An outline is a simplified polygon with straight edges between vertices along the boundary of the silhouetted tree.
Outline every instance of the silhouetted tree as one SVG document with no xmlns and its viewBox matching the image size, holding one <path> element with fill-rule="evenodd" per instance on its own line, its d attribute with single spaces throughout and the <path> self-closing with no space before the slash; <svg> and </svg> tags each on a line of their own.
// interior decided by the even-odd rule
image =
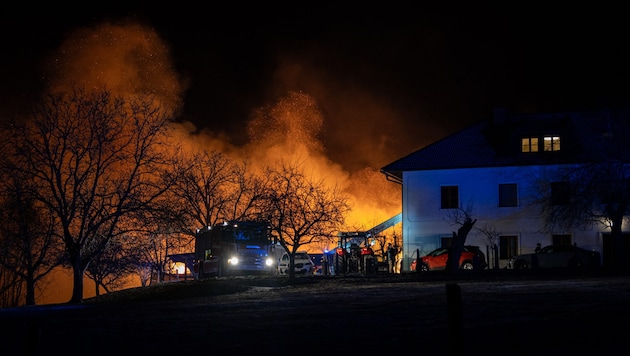
<svg viewBox="0 0 630 356">
<path fill-rule="evenodd" d="M 32 306 L 36 303 L 35 294 L 36 287 L 53 269 L 61 264 L 63 257 L 63 250 L 55 236 L 54 232 L 57 227 L 54 218 L 42 205 L 37 203 L 29 193 L 28 185 L 29 181 L 20 176 L 5 174 L 11 171 L 4 170 L 3 180 L 0 184 L 0 264 L 7 274 L 13 274 L 18 278 L 8 278 L 4 280 L 16 283 L 24 283 L 25 289 L 24 299 L 18 303 Z"/>
<path fill-rule="evenodd" d="M 172 207 L 171 221 L 175 224 L 175 216 L 179 217 L 177 221 L 180 231 L 194 237 L 196 229 L 207 226 L 213 226 L 224 221 L 255 220 L 260 217 L 260 201 L 263 197 L 264 191 L 263 180 L 249 172 L 249 168 L 246 162 L 236 162 L 221 152 L 201 150 L 193 153 L 190 158 L 181 159 L 182 173 L 170 193 L 171 199 L 180 203 Z"/>
<path fill-rule="evenodd" d="M 0 265 L 0 308 L 11 307 L 17 307 L 23 305 L 25 298 L 24 283 L 12 268 L 8 268 L 3 265 Z M 2 243 L 1 239 L 0 243 Z"/>
<path fill-rule="evenodd" d="M 70 302 L 79 304 L 83 299 L 83 279 L 85 270 L 90 263 L 107 245 L 112 237 L 137 227 L 120 225 L 122 217 L 137 211 L 151 208 L 151 204 L 173 184 L 164 173 L 172 168 L 173 164 L 170 159 L 173 148 L 168 146 L 169 118 L 150 96 L 137 96 L 127 100 L 112 96 L 107 89 L 96 89 L 89 91 L 76 87 L 67 92 L 49 92 L 33 105 L 30 117 L 23 122 L 14 122 L 10 136 L 12 150 L 6 154 L 14 156 L 21 175 L 33 182 L 32 196 L 50 212 L 59 225 L 58 236 L 64 244 L 67 260 L 73 271 L 73 289 Z"/>
<path fill-rule="evenodd" d="M 460 269 L 459 262 L 468 233 L 470 232 L 477 220 L 475 218 L 474 220 L 468 217 L 464 221 L 462 225 L 457 232 L 453 232 L 453 242 L 448 256 L 446 269 L 447 273 L 452 275 L 457 273 Z"/>
<path fill-rule="evenodd" d="M 455 275 L 460 269 L 459 261 L 463 250 L 468 233 L 471 231 L 477 219 L 473 220 L 471 216 L 473 209 L 472 203 L 465 208 L 462 208 L 450 210 L 448 214 L 448 218 L 452 223 L 460 225 L 457 232 L 453 231 L 452 245 L 449 251 L 446 267 L 445 269 L 447 274 Z"/>
<path fill-rule="evenodd" d="M 116 236 L 110 240 L 103 250 L 97 253 L 86 269 L 86 276 L 94 282 L 95 286 L 95 295 L 98 297 L 101 293 L 101 288 L 107 293 L 124 288 L 130 275 L 136 272 L 137 260 L 135 254 L 135 250 L 124 241 L 124 236 Z"/>
<path fill-rule="evenodd" d="M 189 235 L 180 232 L 173 229 L 170 221 L 167 216 L 153 215 L 145 215 L 144 220 L 144 230 L 135 232 L 127 238 L 126 246 L 132 250 L 133 259 L 136 265 L 134 269 L 138 272 L 147 267 L 155 278 L 151 278 L 159 283 L 164 281 L 164 277 L 168 270 L 170 263 L 169 255 L 186 252 L 194 251 L 194 242 Z"/>
<path fill-rule="evenodd" d="M 629 268 L 629 252 L 628 247 L 623 237 L 622 227 L 625 217 L 630 214 L 630 171 L 629 166 L 618 160 L 604 160 L 595 163 L 567 166 L 553 171 L 549 170 L 537 177 L 535 197 L 533 198 L 534 204 L 540 208 L 540 213 L 544 220 L 544 231 L 550 232 L 559 231 L 570 231 L 574 229 L 586 229 L 595 224 L 600 224 L 610 229 L 613 249 L 613 255 L 609 256 L 612 260 L 607 261 L 607 266 L 614 268 Z"/>
<path fill-rule="evenodd" d="M 294 162 L 290 163 L 282 161 L 275 167 L 267 167 L 265 176 L 269 179 L 266 194 L 266 216 L 278 238 L 280 243 L 290 255 L 289 279 L 295 277 L 294 261 L 295 254 L 301 246 L 329 238 L 331 232 L 344 225 L 345 218 L 350 209 L 345 195 L 335 186 L 329 187 L 325 185 L 323 181 L 307 177 L 301 169 L 300 165 Z"/>
</svg>

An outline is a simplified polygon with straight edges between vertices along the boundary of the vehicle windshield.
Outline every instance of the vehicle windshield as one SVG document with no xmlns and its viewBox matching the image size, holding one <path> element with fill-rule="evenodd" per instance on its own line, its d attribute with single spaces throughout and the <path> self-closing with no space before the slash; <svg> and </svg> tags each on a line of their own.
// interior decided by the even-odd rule
<svg viewBox="0 0 630 356">
<path fill-rule="evenodd" d="M 540 253 L 551 253 L 555 252 L 554 246 L 547 246 L 543 248 L 542 249 Z"/>
</svg>

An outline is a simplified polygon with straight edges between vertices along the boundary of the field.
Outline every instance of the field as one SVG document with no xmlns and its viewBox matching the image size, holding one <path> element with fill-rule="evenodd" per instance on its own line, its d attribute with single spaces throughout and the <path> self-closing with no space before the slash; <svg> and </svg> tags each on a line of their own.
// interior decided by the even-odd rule
<svg viewBox="0 0 630 356">
<path fill-rule="evenodd" d="M 0 340 L 9 354 L 66 355 L 135 353 L 160 355 L 181 354 L 280 354 L 292 349 L 292 354 L 343 353 L 436 353 L 442 355 L 523 355 L 612 353 L 625 348 L 625 325 L 630 315 L 630 276 L 552 274 L 494 274 L 489 272 L 462 277 L 403 275 L 302 277 L 291 282 L 285 277 L 243 277 L 167 283 L 156 286 L 112 293 L 99 299 L 86 300 L 81 306 L 57 305 L 0 310 L 4 331 Z"/>
</svg>

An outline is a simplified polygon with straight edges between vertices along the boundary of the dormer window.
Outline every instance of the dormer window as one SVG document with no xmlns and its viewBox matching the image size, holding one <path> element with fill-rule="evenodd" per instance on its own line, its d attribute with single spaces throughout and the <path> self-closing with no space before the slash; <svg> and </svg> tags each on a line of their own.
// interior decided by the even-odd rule
<svg viewBox="0 0 630 356">
<path fill-rule="evenodd" d="M 527 138 L 522 138 L 522 152 L 538 152 L 538 146 L 539 146 L 537 137 L 525 137 Z"/>
<path fill-rule="evenodd" d="M 560 149 L 560 137 L 558 136 L 546 136 L 543 138 L 544 146 L 544 151 L 548 152 L 555 151 L 559 151 Z"/>
<path fill-rule="evenodd" d="M 547 152 L 554 152 L 560 150 L 560 136 L 543 136 L 542 140 L 538 138 L 540 137 L 525 137 L 521 139 L 521 151 L 526 153 L 531 152 L 538 152 L 542 149 L 542 151 Z M 541 140 L 542 141 L 542 148 L 540 144 Z"/>
</svg>

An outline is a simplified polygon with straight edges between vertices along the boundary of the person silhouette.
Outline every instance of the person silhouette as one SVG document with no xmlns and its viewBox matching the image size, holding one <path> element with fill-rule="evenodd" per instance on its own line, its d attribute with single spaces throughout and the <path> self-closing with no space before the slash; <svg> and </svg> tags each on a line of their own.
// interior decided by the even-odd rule
<svg viewBox="0 0 630 356">
<path fill-rule="evenodd" d="M 395 247 L 390 243 L 388 243 L 388 247 L 386 251 L 388 263 L 389 271 L 389 273 L 394 273 L 396 258 L 397 251 Z"/>
</svg>

